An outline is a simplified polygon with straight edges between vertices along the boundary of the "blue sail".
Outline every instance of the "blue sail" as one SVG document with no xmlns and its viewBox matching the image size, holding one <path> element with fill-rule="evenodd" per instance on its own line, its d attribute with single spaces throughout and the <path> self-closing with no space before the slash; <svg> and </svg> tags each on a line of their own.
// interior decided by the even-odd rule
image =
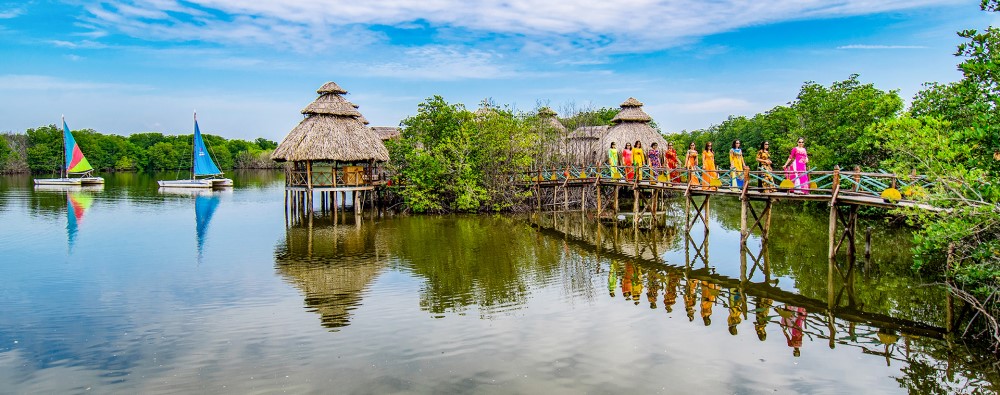
<svg viewBox="0 0 1000 395">
<path fill-rule="evenodd" d="M 217 175 L 222 173 L 209 154 L 204 142 L 196 119 L 195 120 L 195 126 L 193 150 L 193 172 L 195 176 L 212 175 Z"/>
</svg>

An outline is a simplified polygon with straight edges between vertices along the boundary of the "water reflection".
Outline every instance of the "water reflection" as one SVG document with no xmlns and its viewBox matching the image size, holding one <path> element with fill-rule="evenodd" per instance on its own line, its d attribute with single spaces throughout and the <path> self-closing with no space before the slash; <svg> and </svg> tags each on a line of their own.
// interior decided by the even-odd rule
<svg viewBox="0 0 1000 395">
<path fill-rule="evenodd" d="M 297 221 L 293 226 L 286 228 L 284 241 L 275 248 L 276 271 L 304 294 L 306 308 L 319 314 L 322 325 L 333 330 L 350 325 L 351 312 L 361 306 L 364 292 L 387 265 L 385 253 L 378 246 L 379 226 L 362 226 L 361 218 L 348 215 L 340 215 L 336 220 L 331 217 L 309 216 L 305 221 Z"/>
<path fill-rule="evenodd" d="M 221 201 L 221 196 L 225 194 L 232 194 L 232 189 L 222 189 L 218 190 L 194 188 L 165 188 L 158 188 L 159 195 L 194 197 L 194 202 L 196 230 L 197 256 L 200 264 L 203 254 L 209 225 Z"/>
<path fill-rule="evenodd" d="M 104 185 L 82 186 L 36 185 L 33 189 L 42 195 L 37 200 L 39 209 L 46 210 L 59 210 L 58 206 L 54 204 L 56 200 L 50 198 L 57 196 L 65 196 L 65 203 L 67 223 L 66 225 L 68 252 L 72 255 L 80 225 L 86 212 L 94 203 L 94 195 L 103 190 Z"/>
<path fill-rule="evenodd" d="M 816 347 L 857 349 L 861 355 L 881 357 L 888 366 L 901 363 L 904 376 L 897 379 L 904 388 L 919 392 L 949 392 L 967 386 L 978 389 L 991 388 L 998 378 L 996 366 L 980 370 L 991 359 L 987 356 L 971 359 L 979 362 L 960 362 L 951 357 L 959 347 L 951 341 L 957 336 L 946 331 L 944 319 L 944 291 L 937 286 L 891 288 L 896 282 L 921 283 L 910 273 L 902 274 L 891 256 L 883 255 L 866 269 L 860 263 L 840 262 L 831 268 L 821 252 L 813 255 L 812 250 L 825 248 L 824 238 L 797 240 L 794 246 L 796 264 L 789 264 L 788 256 L 782 254 L 777 265 L 773 265 L 768 246 L 756 246 L 757 252 L 741 249 L 738 242 L 714 250 L 716 259 L 709 261 L 709 231 L 697 228 L 686 236 L 683 256 L 676 249 L 677 230 L 685 224 L 669 221 L 662 232 L 619 227 L 616 223 L 600 224 L 585 215 L 543 213 L 533 217 L 532 222 L 540 233 L 570 241 L 581 251 L 595 251 L 607 258 L 606 280 L 610 298 L 620 291 L 629 305 L 639 305 L 638 296 L 644 286 L 650 309 L 656 310 L 657 293 L 662 291 L 663 308 L 669 315 L 680 296 L 687 321 L 698 320 L 703 327 L 710 327 L 723 308 L 729 336 L 741 336 L 741 327 L 752 327 L 756 340 L 774 346 L 767 338 L 776 336 L 794 359 Z M 797 227 L 795 232 L 808 236 L 813 230 Z M 727 223 L 728 219 L 713 215 L 714 223 Z M 893 273 L 894 279 L 887 282 L 885 272 Z M 786 252 L 787 245 L 779 243 L 779 251 Z M 785 224 L 778 222 L 778 232 L 784 231 Z M 941 381 L 927 380 L 928 375 L 938 377 Z M 787 279 L 778 286 L 778 277 Z M 782 272 L 772 273 L 774 266 Z"/>
</svg>

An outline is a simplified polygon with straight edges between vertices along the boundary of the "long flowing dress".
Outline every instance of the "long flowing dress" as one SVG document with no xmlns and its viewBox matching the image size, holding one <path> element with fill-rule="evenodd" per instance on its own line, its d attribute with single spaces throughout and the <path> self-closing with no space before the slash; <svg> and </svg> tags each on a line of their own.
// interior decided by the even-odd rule
<svg viewBox="0 0 1000 395">
<path fill-rule="evenodd" d="M 702 163 L 702 167 L 705 171 L 705 174 L 702 180 L 704 186 L 709 187 L 709 190 L 716 190 L 715 186 L 720 185 L 719 177 L 716 171 L 717 170 L 714 159 L 714 152 L 705 149 L 702 154 L 703 158 Z"/>
<path fill-rule="evenodd" d="M 643 178 L 643 168 L 645 164 L 645 154 L 642 148 L 632 148 L 633 163 L 636 170 L 639 181 Z"/>
<path fill-rule="evenodd" d="M 809 190 L 810 181 L 807 173 L 808 167 L 807 169 L 808 156 L 805 148 L 794 147 L 791 151 L 789 157 L 793 161 L 787 170 L 788 176 L 794 183 L 794 193 L 808 194 Z"/>
<path fill-rule="evenodd" d="M 698 175 L 698 152 L 695 150 L 688 150 L 686 158 L 685 166 L 688 171 L 688 183 L 693 186 L 699 185 L 702 183 L 701 179 Z"/>
<path fill-rule="evenodd" d="M 761 180 L 758 181 L 758 187 L 766 188 L 764 192 L 773 192 L 774 181 L 770 173 L 773 171 L 771 165 L 769 164 L 770 158 L 769 152 L 765 150 L 759 150 L 756 155 L 756 159 L 758 162 L 760 171 L 765 171 Z"/>
<path fill-rule="evenodd" d="M 668 148 L 664 154 L 665 164 L 669 171 L 669 177 L 670 182 L 680 182 L 680 173 L 676 170 L 679 166 L 679 161 L 676 150 L 672 148 Z"/>
<path fill-rule="evenodd" d="M 732 148 L 729 153 L 729 158 L 732 170 L 732 187 L 742 188 L 745 181 L 744 174 L 745 164 L 741 148 Z"/>
<path fill-rule="evenodd" d="M 625 172 L 626 180 L 631 181 L 634 176 L 633 161 L 633 157 L 632 150 L 628 149 L 623 149 L 621 155 L 622 153 L 622 164 L 625 168 Z"/>
<path fill-rule="evenodd" d="M 653 179 L 656 180 L 659 174 L 658 170 L 661 166 L 660 153 L 658 149 L 653 149 L 651 148 L 648 153 L 648 158 L 649 166 L 651 167 Z"/>
<path fill-rule="evenodd" d="M 611 169 L 611 176 L 614 180 L 622 177 L 618 169 L 619 163 L 619 157 L 618 150 L 614 148 L 610 148 L 608 151 L 608 164 Z"/>
</svg>

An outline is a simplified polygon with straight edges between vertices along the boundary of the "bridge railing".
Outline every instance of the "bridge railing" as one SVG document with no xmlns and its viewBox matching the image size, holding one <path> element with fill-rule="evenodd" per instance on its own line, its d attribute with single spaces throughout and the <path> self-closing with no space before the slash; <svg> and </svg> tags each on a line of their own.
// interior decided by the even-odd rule
<svg viewBox="0 0 1000 395">
<path fill-rule="evenodd" d="M 520 174 L 521 182 L 526 184 L 583 183 L 600 181 L 606 184 L 615 183 L 637 187 L 652 185 L 697 190 L 768 193 L 783 192 L 813 195 L 817 197 L 852 196 L 878 197 L 888 200 L 909 200 L 926 194 L 927 190 L 933 187 L 934 183 L 926 177 L 914 174 L 902 177 L 896 174 L 885 172 L 863 172 L 856 168 L 850 171 L 840 169 L 830 170 L 810 169 L 801 173 L 783 170 L 743 170 L 723 169 L 709 170 L 698 167 L 693 168 L 643 167 L 601 165 L 566 165 L 560 168 L 538 169 Z"/>
</svg>

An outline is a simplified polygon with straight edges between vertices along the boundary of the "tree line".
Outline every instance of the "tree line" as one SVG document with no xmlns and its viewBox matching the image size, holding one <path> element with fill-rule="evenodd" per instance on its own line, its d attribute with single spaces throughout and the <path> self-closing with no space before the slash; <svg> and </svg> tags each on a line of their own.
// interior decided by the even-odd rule
<svg viewBox="0 0 1000 395">
<path fill-rule="evenodd" d="M 154 171 L 187 169 L 191 167 L 193 135 L 166 135 L 156 132 L 137 133 L 126 137 L 113 134 L 103 134 L 90 129 L 72 131 L 76 141 L 92 166 L 98 171 Z M 30 129 L 22 134 L 6 133 L 0 139 L 0 173 L 37 172 L 58 172 L 63 160 L 63 130 L 54 124 Z M 277 146 L 276 142 L 261 138 L 250 141 L 239 139 L 226 139 L 217 135 L 203 134 L 203 138 L 213 158 L 221 169 L 254 169 L 280 167 L 270 159 L 270 154 Z"/>
</svg>

